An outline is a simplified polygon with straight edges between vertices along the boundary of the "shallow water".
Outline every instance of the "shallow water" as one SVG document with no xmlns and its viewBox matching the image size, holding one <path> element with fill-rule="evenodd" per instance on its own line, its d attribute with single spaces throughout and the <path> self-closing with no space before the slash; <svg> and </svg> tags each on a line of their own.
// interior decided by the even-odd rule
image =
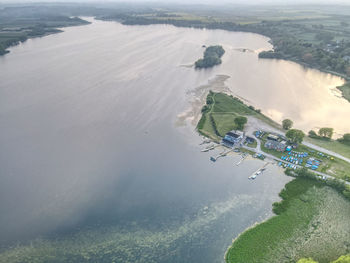
<svg viewBox="0 0 350 263">
<path fill-rule="evenodd" d="M 68 28 L 62 33 L 28 41 L 11 49 L 11 53 L 0 58 L 0 242 L 3 246 L 41 237 L 45 240 L 37 246 L 52 246 L 64 250 L 68 241 L 73 239 L 80 250 L 112 240 L 115 254 L 126 255 L 122 261 L 146 262 L 222 262 L 224 253 L 233 238 L 247 227 L 271 215 L 271 204 L 278 199 L 278 193 L 288 180 L 277 167 L 271 166 L 265 174 L 253 181 L 247 180 L 248 176 L 263 164 L 259 161 L 248 160 L 238 167 L 233 166 L 240 158 L 234 154 L 213 163 L 208 158 L 216 153 L 201 153 L 200 138 L 194 131 L 194 126 L 189 123 L 185 126 L 176 125 L 179 116 L 191 106 L 196 87 L 206 84 L 218 74 L 231 76 L 226 82 L 229 89 L 276 118 L 290 117 L 301 127 L 324 126 L 324 113 L 331 107 L 334 114 L 331 125 L 342 133 L 344 129 L 344 122 L 335 121 L 349 111 L 349 104 L 331 94 L 329 87 L 342 83 L 342 79 L 312 70 L 305 70 L 291 62 L 258 60 L 257 53 L 241 52 L 237 48 L 247 48 L 256 52 L 272 48 L 267 38 L 255 34 L 181 28 L 165 25 L 143 26 L 126 26 L 112 22 L 93 21 L 91 25 Z M 222 65 L 210 70 L 196 71 L 188 66 L 203 54 L 202 44 L 222 44 L 226 50 Z M 109 263 L 112 257 L 102 248 L 98 253 Z M 297 94 L 302 91 L 307 95 L 297 100 L 287 94 Z M 314 108 L 313 103 L 319 102 L 323 105 L 322 109 Z M 302 101 L 308 96 L 311 100 L 304 105 Z M 140 255 L 139 245 L 146 251 Z"/>
</svg>

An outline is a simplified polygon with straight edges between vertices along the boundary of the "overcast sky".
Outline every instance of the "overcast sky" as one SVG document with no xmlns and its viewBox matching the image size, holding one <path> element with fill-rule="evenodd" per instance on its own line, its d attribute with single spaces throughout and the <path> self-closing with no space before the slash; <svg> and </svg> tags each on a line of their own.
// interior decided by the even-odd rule
<svg viewBox="0 0 350 263">
<path fill-rule="evenodd" d="M 152 2 L 173 3 L 199 4 L 225 4 L 229 3 L 234 4 L 346 4 L 350 5 L 350 0 L 0 0 L 0 3 L 36 2 L 93 2 L 97 3 L 110 2 Z"/>
</svg>

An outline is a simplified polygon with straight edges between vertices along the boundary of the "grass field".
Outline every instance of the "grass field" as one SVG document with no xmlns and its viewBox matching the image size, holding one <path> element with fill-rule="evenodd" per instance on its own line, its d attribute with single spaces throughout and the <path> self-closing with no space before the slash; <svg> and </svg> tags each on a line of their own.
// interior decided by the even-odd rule
<svg viewBox="0 0 350 263">
<path fill-rule="evenodd" d="M 338 87 L 337 87 L 340 91 L 341 89 L 342 95 L 342 96 L 350 102 L 350 82 L 348 82 L 342 86 Z"/>
<path fill-rule="evenodd" d="M 239 116 L 253 116 L 266 122 L 274 127 L 278 127 L 278 125 L 270 119 L 260 113 L 252 107 L 246 105 L 239 99 L 229 95 L 223 93 L 219 93 L 209 92 L 208 97 L 212 98 L 212 104 L 206 104 L 206 111 L 204 111 L 200 120 L 197 126 L 197 130 L 202 134 L 207 136 L 213 139 L 218 140 L 226 134 L 227 132 L 237 128 L 234 122 L 234 119 Z"/>
<path fill-rule="evenodd" d="M 306 140 L 311 143 L 319 146 L 329 150 L 340 154 L 344 156 L 345 157 L 350 158 L 350 146 L 347 145 L 334 140 L 330 141 L 328 141 L 320 139 L 315 139 L 307 137 Z"/>
<path fill-rule="evenodd" d="M 350 215 L 350 202 L 337 192 L 329 187 L 323 186 L 312 180 L 304 178 L 297 178 L 286 185 L 280 194 L 283 200 L 279 203 L 274 203 L 274 211 L 277 215 L 266 221 L 248 230 L 237 238 L 227 252 L 225 260 L 229 263 L 244 263 L 248 262 L 253 263 L 272 263 L 295 262 L 304 257 L 311 257 L 321 263 L 327 263 L 338 258 L 340 256 L 349 253 L 350 249 L 349 245 L 350 235 L 350 222 L 348 219 Z"/>
</svg>

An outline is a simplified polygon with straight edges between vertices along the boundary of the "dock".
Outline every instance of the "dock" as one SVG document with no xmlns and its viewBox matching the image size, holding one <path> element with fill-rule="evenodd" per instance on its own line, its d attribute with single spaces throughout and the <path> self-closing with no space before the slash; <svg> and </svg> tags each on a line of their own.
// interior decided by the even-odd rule
<svg viewBox="0 0 350 263">
<path fill-rule="evenodd" d="M 226 156 L 228 153 L 233 151 L 233 149 L 229 149 L 229 150 L 224 151 L 220 153 L 220 154 L 215 157 L 210 157 L 210 160 L 214 162 L 217 161 L 218 158 Z"/>
<path fill-rule="evenodd" d="M 252 174 L 252 175 L 247 178 L 253 180 L 259 175 L 263 173 L 262 172 L 266 170 L 267 165 L 271 164 L 268 162 L 266 163 Z"/>
<path fill-rule="evenodd" d="M 212 144 L 214 145 L 210 145 L 202 150 L 200 151 L 203 152 L 207 152 L 214 149 L 220 145 L 216 145 Z"/>
<path fill-rule="evenodd" d="M 243 154 L 241 158 L 236 164 L 236 166 L 240 165 L 247 157 L 249 155 L 245 153 L 246 154 Z"/>
</svg>

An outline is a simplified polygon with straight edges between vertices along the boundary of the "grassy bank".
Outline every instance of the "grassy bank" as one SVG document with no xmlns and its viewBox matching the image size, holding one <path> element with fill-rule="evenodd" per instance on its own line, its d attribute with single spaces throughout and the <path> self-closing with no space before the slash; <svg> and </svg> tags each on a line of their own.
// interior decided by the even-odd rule
<svg viewBox="0 0 350 263">
<path fill-rule="evenodd" d="M 350 158 L 350 146 L 335 140 L 334 140 L 314 139 L 309 137 L 307 137 L 306 140 L 311 143 L 318 146 L 322 147 L 326 149 L 340 154 L 344 156 L 345 157 Z"/>
<path fill-rule="evenodd" d="M 197 130 L 202 134 L 217 141 L 222 137 L 228 132 L 234 129 L 237 129 L 234 119 L 239 116 L 252 116 L 257 118 L 267 123 L 273 127 L 279 128 L 279 125 L 272 120 L 260 113 L 260 111 L 255 109 L 251 106 L 246 105 L 242 101 L 237 98 L 227 94 L 221 93 L 209 92 L 206 105 L 202 108 L 202 116 L 197 126 Z"/>
<path fill-rule="evenodd" d="M 291 262 L 295 262 L 304 257 L 311 257 L 321 263 L 329 262 L 336 259 L 340 256 L 349 253 L 350 249 L 348 242 L 350 236 L 349 231 L 343 231 L 350 229 L 350 222 L 348 219 L 350 215 L 350 202 L 336 191 L 313 180 L 305 178 L 297 178 L 287 184 L 280 194 L 282 201 L 273 205 L 273 209 L 276 215 L 270 219 L 245 232 L 237 238 L 227 252 L 226 257 L 226 262 L 231 263 L 240 263 L 253 262 L 262 263 L 267 262 L 272 263 Z"/>
<path fill-rule="evenodd" d="M 344 86 L 336 87 L 342 92 L 342 96 L 350 102 L 350 82 L 348 82 L 343 85 Z"/>
</svg>

